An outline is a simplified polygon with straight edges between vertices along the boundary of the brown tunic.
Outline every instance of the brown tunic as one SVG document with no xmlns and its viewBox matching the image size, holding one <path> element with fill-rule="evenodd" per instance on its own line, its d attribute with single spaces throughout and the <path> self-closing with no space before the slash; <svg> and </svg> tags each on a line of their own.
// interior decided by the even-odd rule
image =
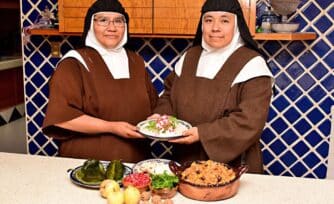
<svg viewBox="0 0 334 204">
<path fill-rule="evenodd" d="M 165 92 L 158 102 L 158 105 L 154 112 L 174 115 L 178 118 L 189 122 L 194 126 L 198 127 L 200 142 L 189 145 L 175 145 L 173 153 L 176 160 L 182 161 L 210 159 L 235 165 L 239 165 L 243 163 L 249 164 L 249 172 L 258 173 L 263 172 L 262 157 L 259 140 L 267 117 L 271 95 L 271 81 L 270 77 L 259 77 L 231 86 L 234 79 L 239 72 L 249 60 L 258 55 L 256 52 L 245 47 L 241 47 L 232 54 L 217 74 L 213 80 L 200 77 L 196 77 L 197 64 L 202 50 L 200 47 L 193 47 L 187 53 L 184 62 L 181 76 L 177 77 L 175 74 L 171 74 L 165 82 Z"/>
<path fill-rule="evenodd" d="M 139 122 L 146 119 L 152 112 L 151 110 L 155 105 L 157 98 L 156 92 L 145 69 L 144 62 L 141 57 L 130 51 L 128 51 L 130 79 L 114 79 L 98 52 L 91 48 L 83 48 L 78 51 L 85 61 L 88 67 L 89 71 L 77 60 L 73 58 L 64 59 L 59 65 L 52 76 L 50 83 L 50 92 L 49 101 L 43 127 L 44 133 L 60 141 L 59 154 L 61 156 L 83 158 L 92 158 L 104 160 L 121 159 L 128 162 L 136 162 L 149 157 L 150 153 L 149 141 L 145 139 L 126 139 L 109 133 L 96 135 L 86 134 L 65 130 L 53 125 L 55 124 L 71 120 L 84 114 L 109 121 L 125 121 L 135 125 Z"/>
</svg>

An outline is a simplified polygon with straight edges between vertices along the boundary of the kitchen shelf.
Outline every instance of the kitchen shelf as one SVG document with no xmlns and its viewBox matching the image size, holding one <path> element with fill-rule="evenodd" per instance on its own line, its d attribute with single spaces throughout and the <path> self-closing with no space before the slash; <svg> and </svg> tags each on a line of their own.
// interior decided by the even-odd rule
<svg viewBox="0 0 334 204">
<path fill-rule="evenodd" d="M 256 40 L 312 40 L 316 38 L 316 33 L 308 32 L 300 32 L 296 33 L 257 33 L 252 37 Z M 81 36 L 81 33 L 67 33 L 59 32 L 58 29 L 31 29 L 30 32 L 31 35 L 49 35 L 53 36 L 58 35 L 56 36 L 64 35 Z M 131 37 L 138 37 L 159 38 L 194 38 L 194 35 L 174 35 L 160 34 L 162 35 L 156 34 L 130 34 Z"/>
<path fill-rule="evenodd" d="M 64 35 L 77 36 L 81 36 L 82 33 L 76 33 L 70 32 L 72 33 L 63 32 L 59 32 L 59 30 L 54 28 L 51 28 L 47 29 L 33 29 L 29 30 L 29 33 L 32 35 L 42 35 L 59 36 Z M 131 37 L 135 37 L 152 38 L 190 38 L 194 38 L 194 35 L 182 35 L 170 34 L 172 35 L 166 34 L 130 34 Z"/>
<path fill-rule="evenodd" d="M 317 35 L 313 32 L 305 32 L 285 33 L 256 33 L 256 6 L 256 0 L 250 0 L 250 5 L 249 9 L 250 15 L 249 29 L 254 40 L 281 40 L 285 41 L 300 40 L 312 40 L 316 39 Z"/>
<path fill-rule="evenodd" d="M 79 36 L 82 34 L 80 33 L 62 33 L 58 31 L 60 30 L 53 28 L 49 28 L 45 29 L 30 29 L 29 32 L 31 35 L 44 35 L 57 36 L 66 35 Z"/>
<path fill-rule="evenodd" d="M 312 32 L 308 32 L 286 33 L 255 33 L 256 27 L 256 0 L 242 0 L 246 6 L 244 7 L 249 9 L 247 16 L 249 16 L 249 29 L 252 35 L 255 40 L 282 40 L 286 41 L 297 40 L 313 40 L 317 37 L 316 33 Z M 147 32 L 149 33 L 142 33 L 130 34 L 131 37 L 136 37 L 159 38 L 186 38 L 190 39 L 194 38 L 194 34 L 181 34 L 157 33 L 153 33 Z M 31 30 L 31 35 L 75 35 L 77 36 L 82 34 L 79 32 L 69 32 L 65 33 L 63 32 L 59 32 L 58 29 L 39 29 L 35 30 Z M 194 2 L 199 2 L 198 0 Z M 66 0 L 69 1 L 71 0 Z"/>
<path fill-rule="evenodd" d="M 316 33 L 310 32 L 298 32 L 296 33 L 256 33 L 253 37 L 253 39 L 258 40 L 312 40 L 316 38 Z"/>
</svg>

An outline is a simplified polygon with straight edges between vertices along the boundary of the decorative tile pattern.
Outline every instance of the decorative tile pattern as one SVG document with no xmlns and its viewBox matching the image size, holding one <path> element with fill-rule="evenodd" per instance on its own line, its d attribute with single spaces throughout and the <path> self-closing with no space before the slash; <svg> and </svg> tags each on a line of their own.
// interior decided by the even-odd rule
<svg viewBox="0 0 334 204">
<path fill-rule="evenodd" d="M 25 115 L 24 104 L 19 104 L 14 106 L 0 111 L 0 126 L 7 125 L 7 124 L 12 122 L 18 119 L 25 117 Z"/>
<path fill-rule="evenodd" d="M 325 178 L 327 169 L 331 121 L 330 109 L 334 104 L 334 22 L 334 2 L 330 0 L 303 0 L 296 12 L 291 15 L 289 20 L 301 23 L 299 31 L 312 31 L 317 33 L 317 39 L 310 41 L 258 41 L 260 48 L 269 56 L 268 63 L 275 77 L 276 83 L 276 93 L 272 101 L 267 123 L 264 129 L 261 140 L 265 170 L 266 174 L 320 178 Z M 29 50 L 24 47 L 25 89 L 26 97 L 28 147 L 30 154 L 51 155 L 57 155 L 57 144 L 49 138 L 42 134 L 41 127 L 48 98 L 48 80 L 53 71 L 55 66 L 59 59 L 50 57 L 50 41 L 61 41 L 61 53 L 64 54 L 76 44 L 78 37 L 60 36 L 31 36 L 32 43 L 28 45 Z M 132 47 L 144 58 L 146 66 L 150 73 L 153 83 L 160 93 L 163 89 L 163 80 L 169 73 L 180 56 L 191 44 L 191 40 L 183 39 L 162 39 L 136 38 L 131 41 Z M 56 0 L 22 0 L 22 25 L 27 26 L 32 24 L 36 19 L 41 9 L 50 6 L 52 10 L 56 9 Z M 257 1 L 258 15 L 263 11 L 266 0 Z M 155 157 L 165 153 L 159 146 L 165 144 L 153 143 L 158 146 Z"/>
</svg>

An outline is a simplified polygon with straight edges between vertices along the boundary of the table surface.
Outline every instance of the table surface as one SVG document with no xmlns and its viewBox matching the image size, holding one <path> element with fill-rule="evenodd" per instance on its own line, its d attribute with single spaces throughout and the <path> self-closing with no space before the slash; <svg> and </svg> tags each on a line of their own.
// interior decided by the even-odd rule
<svg viewBox="0 0 334 204">
<path fill-rule="evenodd" d="M 17 154 L 0 152 L 0 202 L 6 204 L 31 204 L 52 204 L 56 203 L 63 204 L 87 203 L 92 204 L 107 203 L 107 201 L 101 197 L 98 190 L 87 189 L 77 186 L 70 181 L 67 170 L 82 165 L 84 160 L 56 157 L 42 156 L 22 154 Z M 279 203 L 290 204 L 323 203 L 334 203 L 334 180 L 315 179 L 264 175 L 244 174 L 240 180 L 240 187 L 238 193 L 233 197 L 224 201 L 210 202 L 211 203 L 231 203 L 236 204 L 243 203 Z M 187 204 L 206 203 L 185 198 L 179 192 L 173 199 L 175 204 Z"/>
</svg>

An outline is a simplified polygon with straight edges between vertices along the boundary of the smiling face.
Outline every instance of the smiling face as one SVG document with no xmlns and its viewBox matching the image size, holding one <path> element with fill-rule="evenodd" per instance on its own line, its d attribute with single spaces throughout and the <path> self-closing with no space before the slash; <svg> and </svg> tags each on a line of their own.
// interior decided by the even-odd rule
<svg viewBox="0 0 334 204">
<path fill-rule="evenodd" d="M 234 34 L 235 20 L 235 15 L 231 13 L 219 11 L 211 11 L 205 13 L 202 18 L 203 38 L 204 40 L 210 47 L 215 48 L 222 48 L 227 46 L 232 40 Z"/>
<path fill-rule="evenodd" d="M 104 46 L 105 48 L 110 49 L 114 48 L 119 44 L 123 37 L 125 33 L 125 27 L 126 25 L 124 17 L 122 14 L 111 12 L 105 13 L 98 13 L 94 15 L 94 20 L 93 27 L 96 39 L 98 40 L 100 44 Z"/>
</svg>

